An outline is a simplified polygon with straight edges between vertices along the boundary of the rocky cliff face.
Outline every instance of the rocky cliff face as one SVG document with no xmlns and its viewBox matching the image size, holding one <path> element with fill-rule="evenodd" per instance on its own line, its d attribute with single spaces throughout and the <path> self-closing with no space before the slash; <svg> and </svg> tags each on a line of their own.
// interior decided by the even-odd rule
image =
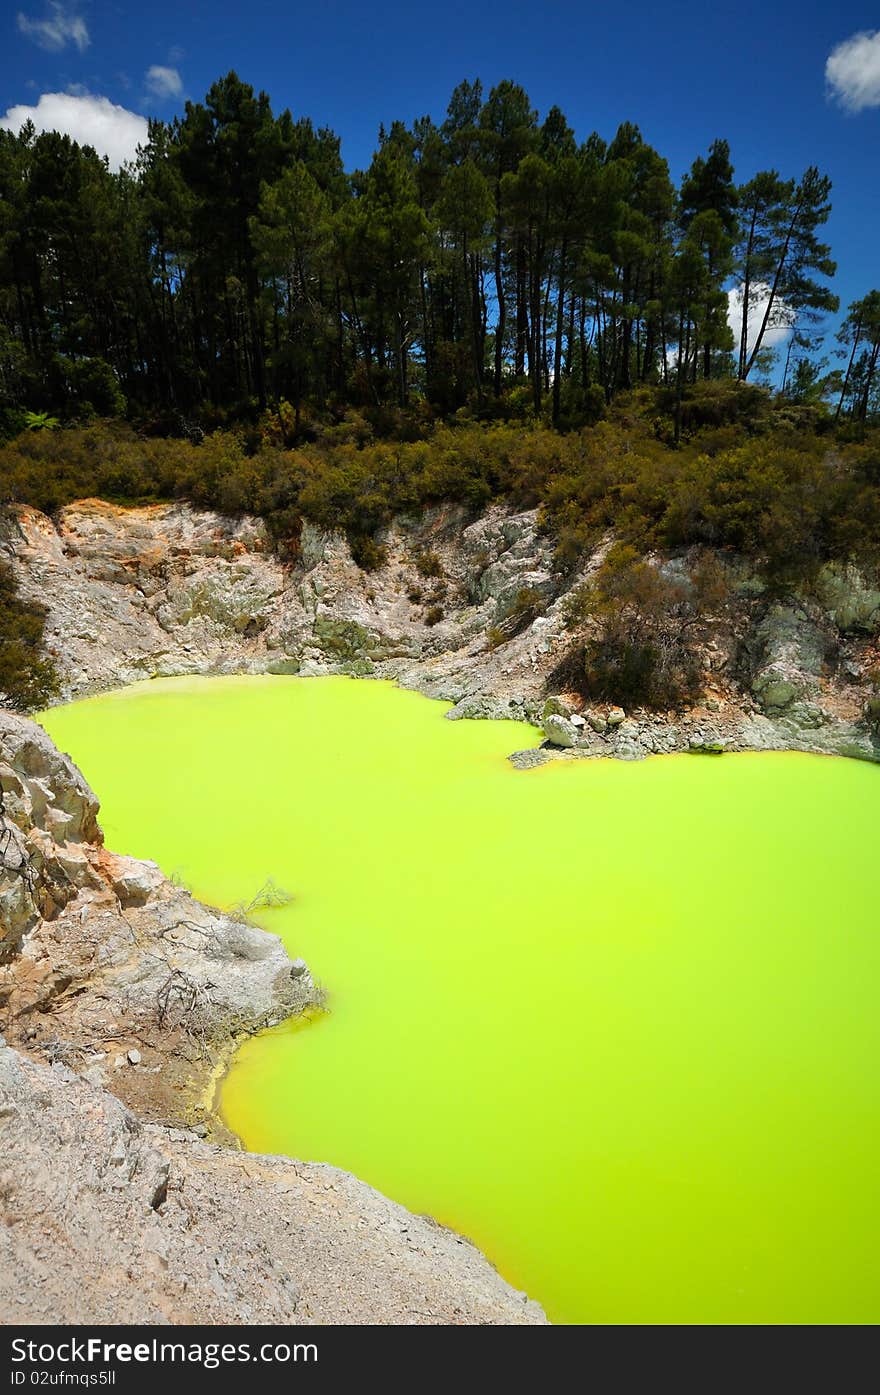
<svg viewBox="0 0 880 1395">
<path fill-rule="evenodd" d="M 304 525 L 297 559 L 282 564 L 258 519 L 226 519 L 179 504 L 123 509 L 92 499 L 64 509 L 55 522 L 25 507 L 8 519 L 0 545 L 13 562 L 22 592 L 48 606 L 47 641 L 62 678 L 62 696 L 70 697 L 152 676 L 237 672 L 377 674 L 454 703 L 450 716 L 515 716 L 541 723 L 550 717 L 583 717 L 581 724 L 544 727 L 553 751 L 633 759 L 655 752 L 694 749 L 796 749 L 879 758 L 880 738 L 864 716 L 871 692 L 867 673 L 879 663 L 880 593 L 852 568 L 827 567 L 809 595 L 777 600 L 762 595 L 760 581 L 743 566 L 730 612 L 702 627 L 707 693 L 685 714 L 590 712 L 569 693 L 564 712 L 544 711 L 548 693 L 557 696 L 553 674 L 573 640 L 565 625 L 567 596 L 601 563 L 610 539 L 600 546 L 579 577 L 563 577 L 554 568 L 552 540 L 540 534 L 535 511 L 515 513 L 497 505 L 476 519 L 457 506 L 397 520 L 383 538 L 384 564 L 368 574 L 354 564 L 344 538 Z M 681 559 L 657 563 L 675 569 Z"/>
<path fill-rule="evenodd" d="M 461 508 L 436 509 L 420 520 L 400 520 L 386 536 L 387 562 L 370 574 L 355 565 L 344 539 L 304 524 L 297 561 L 285 566 L 273 555 L 265 529 L 257 519 L 227 519 L 177 504 L 125 509 L 91 499 L 63 510 L 55 523 L 31 508 L 19 508 L 7 524 L 4 550 L 12 559 L 22 592 L 48 606 L 47 645 L 59 668 L 64 698 L 149 677 L 190 673 L 351 671 L 407 674 L 409 668 L 458 694 L 501 686 L 501 678 L 512 677 L 524 693 L 538 690 L 539 657 L 551 651 L 540 635 L 553 621 L 542 617 L 527 649 L 475 662 L 484 650 L 486 631 L 524 589 L 550 604 L 563 587 L 551 568 L 552 545 L 536 535 L 534 512 L 516 515 L 494 508 L 474 523 Z"/>
</svg>

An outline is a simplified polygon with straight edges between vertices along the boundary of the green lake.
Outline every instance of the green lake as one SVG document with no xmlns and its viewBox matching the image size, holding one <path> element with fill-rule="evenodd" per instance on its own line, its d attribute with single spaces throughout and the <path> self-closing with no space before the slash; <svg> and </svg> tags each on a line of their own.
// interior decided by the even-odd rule
<svg viewBox="0 0 880 1395">
<path fill-rule="evenodd" d="M 247 902 L 268 877 L 294 896 L 289 905 L 257 915 L 327 987 L 327 1013 L 266 1032 L 243 1045 L 221 1092 L 222 1113 L 250 1149 L 332 1162 L 472 1238 L 512 1283 L 542 1302 L 553 1321 L 598 1323 L 860 1323 L 880 1320 L 880 921 L 876 875 L 880 770 L 867 764 L 794 754 L 561 762 L 518 773 L 505 756 L 541 738 L 523 724 L 444 720 L 444 706 L 384 683 L 346 679 L 223 678 L 157 681 L 53 710 L 40 719 L 100 793 L 108 846 L 157 861 L 211 904 Z"/>
</svg>

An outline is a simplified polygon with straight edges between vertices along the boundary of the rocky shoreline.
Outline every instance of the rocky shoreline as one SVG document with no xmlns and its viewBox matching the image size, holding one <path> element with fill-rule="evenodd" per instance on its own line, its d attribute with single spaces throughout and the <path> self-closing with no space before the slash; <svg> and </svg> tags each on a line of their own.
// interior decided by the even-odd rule
<svg viewBox="0 0 880 1395">
<path fill-rule="evenodd" d="M 541 1309 L 509 1286 L 470 1243 L 427 1218 L 412 1215 L 350 1175 L 328 1166 L 237 1152 L 204 1141 L 189 1129 L 144 1122 L 114 1095 L 58 1063 L 51 1067 L 4 1046 L 0 1037 L 0 1201 L 4 1223 L 0 1233 L 0 1294 L 6 1324 L 154 1323 L 451 1324 L 531 1325 L 545 1322 Z"/>
<path fill-rule="evenodd" d="M 470 1243 L 426 1218 L 413 1216 L 358 1180 L 334 1168 L 236 1152 L 211 1110 L 210 1090 L 242 1035 L 321 1005 L 321 995 L 302 960 L 291 961 L 279 940 L 237 917 L 210 910 L 165 878 L 154 864 L 112 854 L 103 846 L 97 799 L 75 766 L 34 722 L 0 710 L 0 1173 L 0 1295 L 5 1322 L 541 1323 L 542 1310 L 508 1285 Z"/>
</svg>

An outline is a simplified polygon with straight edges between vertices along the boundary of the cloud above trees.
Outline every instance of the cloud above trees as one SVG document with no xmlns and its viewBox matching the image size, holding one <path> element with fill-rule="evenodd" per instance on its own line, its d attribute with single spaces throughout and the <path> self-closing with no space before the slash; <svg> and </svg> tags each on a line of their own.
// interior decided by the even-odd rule
<svg viewBox="0 0 880 1395">
<path fill-rule="evenodd" d="M 793 310 L 777 297 L 771 312 L 771 317 L 762 342 L 762 349 L 775 347 L 785 342 L 788 338 L 796 318 Z M 752 285 L 749 300 L 747 343 L 749 354 L 753 348 L 765 314 L 770 294 L 770 286 L 760 283 Z M 739 286 L 728 290 L 728 322 L 738 350 L 742 328 L 743 308 L 743 287 Z"/>
<path fill-rule="evenodd" d="M 145 74 L 145 83 L 150 93 L 155 97 L 161 99 L 173 98 L 181 95 L 183 88 L 183 84 L 180 72 L 176 67 L 158 65 L 152 65 Z"/>
<path fill-rule="evenodd" d="M 830 95 L 849 111 L 854 113 L 880 105 L 880 30 L 856 33 L 836 46 L 827 59 L 825 73 Z"/>
<path fill-rule="evenodd" d="M 0 119 L 0 128 L 18 132 L 27 121 L 32 121 L 38 132 L 54 130 L 68 135 L 80 144 L 91 145 L 100 155 L 106 155 L 112 169 L 117 170 L 123 163 L 134 159 L 138 145 L 146 144 L 148 129 L 145 117 L 111 102 L 108 98 L 87 93 L 43 93 L 35 105 L 20 104 L 9 108 Z"/>
<path fill-rule="evenodd" d="M 50 0 L 45 15 L 41 18 L 19 12 L 17 16 L 17 26 L 20 33 L 48 51 L 59 52 L 71 44 L 83 53 L 90 43 L 90 36 L 86 22 L 76 10 L 54 0 Z"/>
</svg>

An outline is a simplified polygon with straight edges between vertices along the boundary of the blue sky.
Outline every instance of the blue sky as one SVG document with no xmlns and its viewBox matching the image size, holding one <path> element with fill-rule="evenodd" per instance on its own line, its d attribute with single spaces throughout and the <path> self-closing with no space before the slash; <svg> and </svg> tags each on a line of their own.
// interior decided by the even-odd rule
<svg viewBox="0 0 880 1395">
<path fill-rule="evenodd" d="M 133 141 L 143 114 L 170 117 L 232 66 L 250 83 L 269 92 L 277 111 L 286 106 L 338 131 L 349 169 L 370 160 L 379 123 L 428 113 L 441 119 L 452 87 L 462 78 L 480 76 L 487 88 L 505 76 L 523 83 L 540 112 L 558 102 L 581 138 L 595 129 L 608 138 L 623 119 L 634 120 L 669 161 L 675 179 L 716 136 L 729 139 L 739 179 L 768 166 L 792 176 L 815 162 L 835 183 L 829 239 L 840 267 L 835 287 L 845 303 L 880 283 L 880 32 L 880 4 L 744 0 L 738 7 L 633 1 L 627 5 L 511 0 L 446 0 L 438 5 L 333 0 L 281 5 L 264 0 L 197 0 L 190 4 L 155 0 L 147 6 L 120 0 L 11 0 L 0 15 L 0 120 L 20 121 L 20 107 L 35 107 L 76 134 L 107 133 L 108 148 Z M 837 45 L 867 34 L 835 58 L 838 96 L 829 95 L 825 65 Z M 99 97 L 135 115 L 115 115 Z M 60 94 L 52 106 L 44 94 Z"/>
</svg>

